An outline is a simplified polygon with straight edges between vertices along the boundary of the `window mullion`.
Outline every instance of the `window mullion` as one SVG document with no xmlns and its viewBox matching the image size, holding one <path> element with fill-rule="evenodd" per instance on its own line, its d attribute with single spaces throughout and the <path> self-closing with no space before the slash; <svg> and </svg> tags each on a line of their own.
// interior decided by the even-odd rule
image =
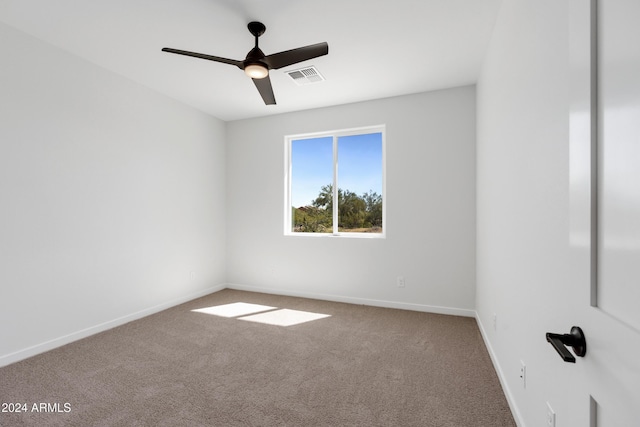
<svg viewBox="0 0 640 427">
<path fill-rule="evenodd" d="M 338 138 L 335 134 L 333 137 L 333 188 L 333 213 L 332 211 L 333 219 L 333 234 L 336 235 L 338 234 L 338 197 L 339 193 L 338 184 Z"/>
</svg>

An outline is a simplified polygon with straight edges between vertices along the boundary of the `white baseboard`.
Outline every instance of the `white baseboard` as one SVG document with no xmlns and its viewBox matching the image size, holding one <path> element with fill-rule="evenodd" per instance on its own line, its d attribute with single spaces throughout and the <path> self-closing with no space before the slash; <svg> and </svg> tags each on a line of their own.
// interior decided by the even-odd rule
<svg viewBox="0 0 640 427">
<path fill-rule="evenodd" d="M 489 354 L 494 367 L 496 371 L 504 393 L 516 423 L 518 427 L 526 427 L 521 415 L 515 402 L 515 400 L 507 383 L 506 378 L 493 349 L 487 335 L 486 330 L 483 325 L 477 312 L 475 312 L 475 317 L 484 342 Z"/>
<path fill-rule="evenodd" d="M 131 314 L 65 335 L 9 354 L 0 356 L 0 367 L 5 366 L 50 350 L 81 339 L 147 316 L 186 302 L 224 289 L 226 285 L 217 285 L 212 287 L 190 294 L 184 296 Z"/>
<path fill-rule="evenodd" d="M 477 318 L 477 313 L 473 310 L 402 302 L 372 299 L 325 294 L 259 287 L 229 283 L 215 286 L 146 309 L 63 336 L 5 355 L 0 356 L 0 367 L 5 366 L 50 350 L 144 317 L 183 303 L 227 288 L 246 291 L 331 301 L 380 307 L 401 309 L 440 314 L 452 315 Z M 490 350 L 493 361 L 494 356 Z"/>
<path fill-rule="evenodd" d="M 338 295 L 314 293 L 287 289 L 278 289 L 228 283 L 226 287 L 230 289 L 287 296 L 315 299 L 338 302 L 371 306 L 400 309 L 441 314 L 453 315 L 467 317 L 476 317 L 475 310 L 419 304 L 382 300 L 343 296 Z"/>
</svg>

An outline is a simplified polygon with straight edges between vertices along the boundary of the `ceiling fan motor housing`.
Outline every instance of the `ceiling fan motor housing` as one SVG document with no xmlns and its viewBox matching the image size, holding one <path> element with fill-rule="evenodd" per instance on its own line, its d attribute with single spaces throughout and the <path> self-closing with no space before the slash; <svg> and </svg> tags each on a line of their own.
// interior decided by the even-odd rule
<svg viewBox="0 0 640 427">
<path fill-rule="evenodd" d="M 264 61 L 265 55 L 260 48 L 254 47 L 247 55 L 244 63 L 245 67 L 252 64 L 258 64 L 268 68 L 268 64 Z"/>
</svg>

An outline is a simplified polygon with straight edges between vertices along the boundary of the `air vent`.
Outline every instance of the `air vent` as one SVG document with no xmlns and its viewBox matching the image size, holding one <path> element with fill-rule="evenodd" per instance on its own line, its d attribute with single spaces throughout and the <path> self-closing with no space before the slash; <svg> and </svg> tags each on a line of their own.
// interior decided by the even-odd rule
<svg viewBox="0 0 640 427">
<path fill-rule="evenodd" d="M 287 72 L 287 73 L 292 79 L 296 84 L 301 86 L 320 82 L 325 80 L 314 66 L 304 68 Z"/>
</svg>

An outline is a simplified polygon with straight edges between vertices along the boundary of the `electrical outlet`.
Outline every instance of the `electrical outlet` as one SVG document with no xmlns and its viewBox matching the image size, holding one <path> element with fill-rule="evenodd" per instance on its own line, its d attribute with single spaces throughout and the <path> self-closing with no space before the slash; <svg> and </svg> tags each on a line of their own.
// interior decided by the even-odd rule
<svg viewBox="0 0 640 427">
<path fill-rule="evenodd" d="M 522 384 L 523 388 L 526 389 L 526 366 L 525 364 L 521 359 L 520 364 L 521 362 L 520 371 L 520 376 L 519 374 Z"/>
<path fill-rule="evenodd" d="M 493 313 L 493 327 L 494 331 L 497 331 L 497 314 L 495 313 Z"/>
<path fill-rule="evenodd" d="M 547 404 L 547 413 L 546 422 L 547 420 L 546 426 L 549 427 L 555 427 L 556 425 L 556 415 L 548 401 Z"/>
<path fill-rule="evenodd" d="M 398 276 L 397 279 L 397 287 L 402 288 L 406 287 L 405 286 L 405 280 L 403 276 Z"/>
</svg>

